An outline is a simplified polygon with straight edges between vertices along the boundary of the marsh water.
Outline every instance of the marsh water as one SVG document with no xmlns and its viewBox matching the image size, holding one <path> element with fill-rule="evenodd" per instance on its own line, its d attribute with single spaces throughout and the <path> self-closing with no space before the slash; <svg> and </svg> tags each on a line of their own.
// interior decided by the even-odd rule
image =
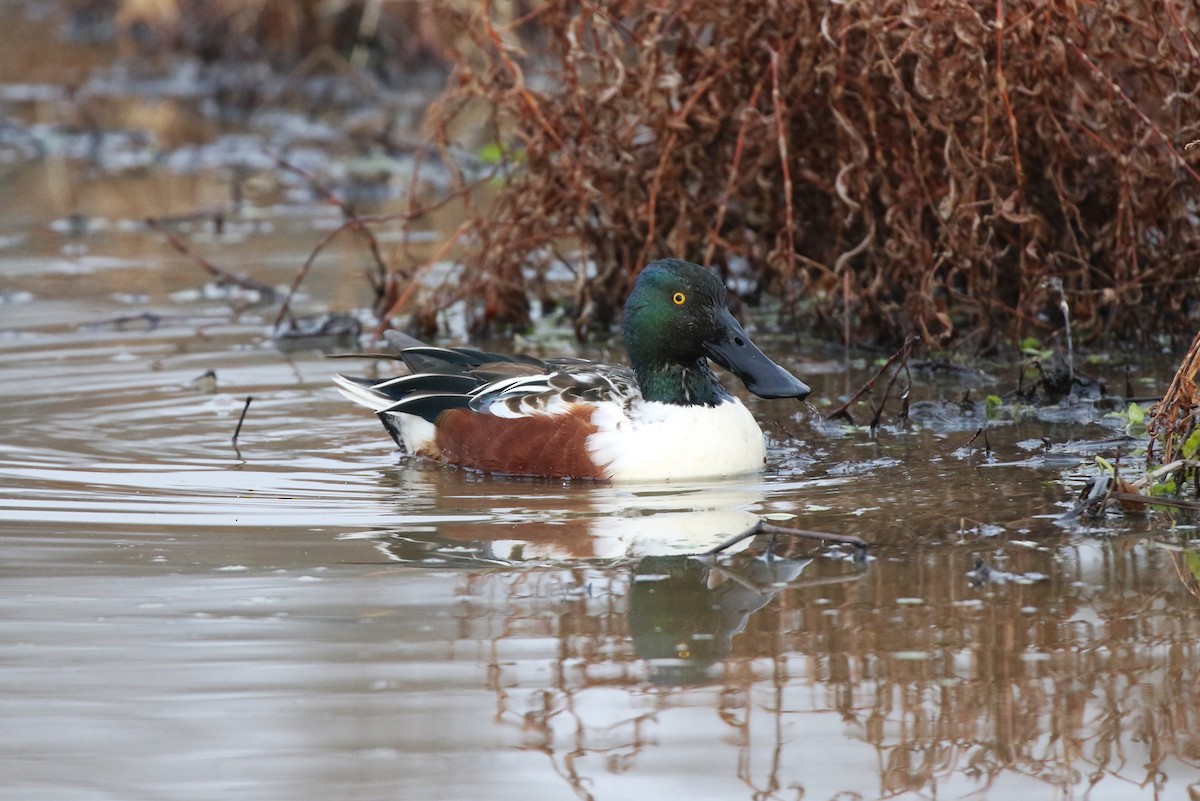
<svg viewBox="0 0 1200 801">
<path fill-rule="evenodd" d="M 1060 519 L 1099 454 L 1134 461 L 1119 398 L 1067 403 L 990 421 L 984 446 L 985 397 L 1015 388 L 1017 366 L 913 365 L 910 419 L 897 420 L 894 397 L 879 432 L 824 418 L 877 369 L 875 353 L 842 354 L 827 331 L 767 339 L 767 350 L 815 387 L 812 404 L 749 400 L 771 441 L 764 475 L 707 484 L 628 486 L 484 476 L 403 459 L 371 415 L 343 400 L 330 385 L 331 373 L 387 370 L 375 362 L 327 358 L 361 342 L 307 341 L 280 348 L 269 336 L 278 304 L 224 287 L 140 222 L 147 215 L 169 217 L 176 236 L 220 267 L 284 288 L 339 215 L 262 155 L 284 145 L 346 179 L 336 136 L 302 114 L 214 125 L 199 98 L 163 88 L 93 100 L 117 134 L 75 133 L 68 118 L 78 103 L 47 75 L 4 84 L 5 143 L 0 202 L 0 800 L 95 799 L 801 799 L 937 798 L 1184 799 L 1200 795 L 1200 612 L 1187 521 L 1160 513 L 1099 521 Z M 371 304 L 362 251 L 349 242 L 321 258 L 295 303 L 302 314 L 358 311 Z M 1087 367 L 1115 391 L 1162 392 L 1180 352 L 1115 354 Z M 720 557 L 695 558 L 763 517 L 791 526 L 863 537 L 873 545 L 864 563 L 845 548 L 782 539 L 743 543 Z M 545 337 L 490 343 L 496 348 L 619 359 L 621 353 Z M 218 226 L 212 219 L 248 171 L 260 176 L 259 193 Z M 381 207 L 403 194 L 394 176 L 376 184 Z M 453 222 L 422 232 L 431 252 Z M 231 441 L 247 396 L 253 396 L 235 446 Z"/>
</svg>

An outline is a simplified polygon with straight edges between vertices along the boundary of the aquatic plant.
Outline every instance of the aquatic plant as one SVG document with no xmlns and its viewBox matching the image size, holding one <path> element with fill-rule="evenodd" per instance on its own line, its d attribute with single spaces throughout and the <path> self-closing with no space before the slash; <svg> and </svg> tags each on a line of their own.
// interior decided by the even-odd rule
<svg viewBox="0 0 1200 801">
<path fill-rule="evenodd" d="M 1094 518 L 1118 507 L 1125 513 L 1144 513 L 1150 511 L 1180 510 L 1194 516 L 1200 508 L 1200 393 L 1195 381 L 1200 370 L 1200 333 L 1198 331 L 1162 398 L 1145 411 L 1136 403 L 1130 403 L 1122 416 L 1127 420 L 1126 435 L 1149 434 L 1145 455 L 1145 472 L 1132 480 L 1122 478 L 1118 469 L 1120 453 L 1114 463 L 1100 456 L 1095 457 L 1099 470 L 1087 484 L 1076 503 L 1062 518 L 1070 521 L 1083 514 Z"/>
<path fill-rule="evenodd" d="M 1200 413 L 1200 391 L 1196 384 L 1197 375 L 1200 370 L 1200 333 L 1197 333 L 1161 401 L 1151 409 L 1147 426 L 1153 444 L 1160 444 L 1162 463 L 1171 463 L 1181 459 L 1196 459 L 1200 439 L 1196 437 L 1198 417 Z M 1153 459 L 1153 446 L 1148 452 L 1148 461 Z"/>
</svg>

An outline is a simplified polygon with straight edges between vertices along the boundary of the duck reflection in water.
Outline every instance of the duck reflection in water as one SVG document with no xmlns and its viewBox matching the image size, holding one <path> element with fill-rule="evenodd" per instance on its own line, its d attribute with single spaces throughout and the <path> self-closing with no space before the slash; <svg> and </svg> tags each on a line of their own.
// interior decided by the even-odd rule
<svg viewBox="0 0 1200 801">
<path fill-rule="evenodd" d="M 627 631 L 634 656 L 645 664 L 644 675 L 653 684 L 668 686 L 694 685 L 720 680 L 720 663 L 732 655 L 734 637 L 745 629 L 751 617 L 787 589 L 855 581 L 865 575 L 866 561 L 846 555 L 846 570 L 824 569 L 819 577 L 804 579 L 801 574 L 819 555 L 810 544 L 776 536 L 760 535 L 744 539 L 743 550 L 730 554 L 655 554 L 599 564 L 592 558 L 573 561 L 594 578 L 580 590 L 594 597 L 609 596 L 610 602 L 623 596 Z M 492 567 L 485 575 L 502 566 L 533 575 L 573 571 L 560 555 L 553 562 L 537 559 L 545 551 L 535 546 L 520 550 L 524 562 L 516 563 L 495 557 L 495 543 L 488 543 L 482 552 L 472 547 L 439 546 L 439 556 L 427 566 Z M 378 543 L 394 560 L 416 565 L 411 556 L 420 541 L 410 536 Z M 540 582 L 500 582 L 526 598 Z M 495 576 L 512 576 L 512 570 L 504 570 Z M 554 585 L 562 592 L 564 584 Z"/>
<path fill-rule="evenodd" d="M 628 631 L 631 655 L 644 665 L 638 672 L 655 684 L 680 685 L 708 682 L 721 672 L 717 664 L 731 655 L 734 636 L 745 629 L 748 620 L 784 590 L 802 586 L 857 580 L 866 566 L 857 560 L 845 571 L 823 567 L 819 579 L 800 579 L 821 547 L 781 534 L 737 537 L 764 523 L 752 509 L 766 500 L 766 487 L 758 483 L 710 482 L 665 486 L 581 488 L 503 481 L 452 471 L 403 471 L 395 497 L 405 497 L 404 511 L 413 523 L 401 529 L 342 535 L 348 538 L 369 538 L 389 560 L 417 567 L 484 569 L 469 579 L 472 595 L 497 597 L 481 588 L 503 586 L 525 598 L 571 614 L 568 599 L 582 594 L 592 599 L 609 598 L 610 609 L 624 607 L 626 620 L 605 628 Z"/>
<path fill-rule="evenodd" d="M 775 554 L 772 543 L 759 543 L 730 559 L 683 556 L 656 556 L 643 558 L 636 564 L 628 599 L 628 627 L 636 655 L 647 663 L 649 679 L 655 684 L 680 685 L 703 683 L 718 678 L 717 664 L 731 655 L 734 637 L 745 629 L 749 619 L 784 590 L 812 585 L 856 580 L 863 575 L 861 562 L 854 572 L 801 581 L 802 571 L 814 561 L 812 556 Z"/>
<path fill-rule="evenodd" d="M 526 564 L 547 566 L 589 560 L 626 560 L 655 555 L 700 555 L 720 546 L 726 554 L 749 546 L 750 539 L 730 544 L 729 539 L 763 522 L 756 510 L 769 503 L 775 486 L 759 481 L 717 481 L 615 486 L 566 484 L 536 479 L 502 479 L 461 470 L 427 469 L 410 463 L 377 479 L 383 495 L 393 507 L 396 526 L 344 533 L 340 538 L 372 540 L 389 560 L 419 567 L 474 567 Z M 816 479 L 810 482 L 816 488 L 828 480 Z"/>
</svg>

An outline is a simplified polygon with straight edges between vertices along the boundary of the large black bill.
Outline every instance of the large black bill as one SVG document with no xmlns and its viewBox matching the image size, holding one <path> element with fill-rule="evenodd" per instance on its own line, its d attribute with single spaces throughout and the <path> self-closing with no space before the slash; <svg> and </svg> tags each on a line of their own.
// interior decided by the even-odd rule
<svg viewBox="0 0 1200 801">
<path fill-rule="evenodd" d="M 743 382 L 749 391 L 762 398 L 792 398 L 803 399 L 811 393 L 810 388 L 782 367 L 767 357 L 750 339 L 740 324 L 728 310 L 722 309 L 717 312 L 717 335 L 703 346 L 708 357 L 733 373 Z"/>
</svg>

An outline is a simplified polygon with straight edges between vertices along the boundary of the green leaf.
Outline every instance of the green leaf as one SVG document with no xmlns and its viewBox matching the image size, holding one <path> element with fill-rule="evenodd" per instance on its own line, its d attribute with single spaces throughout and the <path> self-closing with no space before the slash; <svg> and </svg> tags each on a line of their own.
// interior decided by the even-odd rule
<svg viewBox="0 0 1200 801">
<path fill-rule="evenodd" d="M 493 165 L 499 164 L 503 159 L 503 152 L 499 144 L 495 143 L 489 143 L 482 146 L 477 153 L 478 157 L 484 164 Z"/>
<path fill-rule="evenodd" d="M 1155 484 L 1150 487 L 1150 496 L 1164 497 L 1173 494 L 1176 490 L 1176 484 L 1173 478 L 1166 481 Z"/>
<path fill-rule="evenodd" d="M 1003 403 L 1000 397 L 996 395 L 988 395 L 985 399 L 985 415 L 986 419 L 991 420 L 996 419 Z"/>
<path fill-rule="evenodd" d="M 1191 459 L 1195 457 L 1200 447 L 1200 426 L 1191 433 L 1185 441 L 1181 450 L 1182 454 L 1185 459 Z"/>
<path fill-rule="evenodd" d="M 1143 409 L 1136 403 L 1130 403 L 1127 410 L 1127 414 L 1130 425 L 1144 425 L 1145 413 Z"/>
<path fill-rule="evenodd" d="M 1052 354 L 1051 349 L 1044 347 L 1035 337 L 1028 337 L 1021 341 L 1021 351 L 1025 356 L 1036 357 L 1043 359 L 1048 359 Z"/>
</svg>

